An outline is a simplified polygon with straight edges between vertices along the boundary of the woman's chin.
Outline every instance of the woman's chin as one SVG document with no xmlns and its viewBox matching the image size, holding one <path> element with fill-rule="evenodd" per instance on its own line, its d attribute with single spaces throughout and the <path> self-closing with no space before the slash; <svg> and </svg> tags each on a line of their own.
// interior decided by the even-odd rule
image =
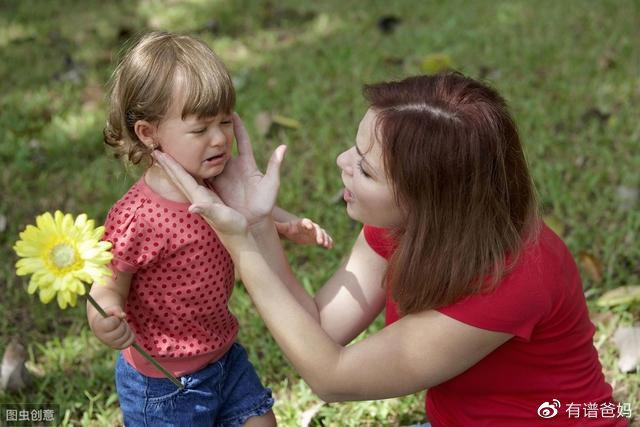
<svg viewBox="0 0 640 427">
<path fill-rule="evenodd" d="M 363 219 L 358 213 L 356 209 L 354 209 L 353 204 L 354 203 L 349 202 L 347 203 L 346 204 L 346 212 L 349 217 L 357 222 L 366 223 Z"/>
</svg>

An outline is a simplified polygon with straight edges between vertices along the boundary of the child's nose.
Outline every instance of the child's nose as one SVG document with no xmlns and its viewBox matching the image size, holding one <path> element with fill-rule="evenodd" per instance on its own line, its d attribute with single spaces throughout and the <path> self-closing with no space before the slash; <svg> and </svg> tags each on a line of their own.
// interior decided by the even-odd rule
<svg viewBox="0 0 640 427">
<path fill-rule="evenodd" d="M 226 140 L 226 136 L 224 132 L 218 127 L 213 127 L 211 131 L 210 140 L 210 144 L 214 146 L 223 145 L 225 144 Z"/>
</svg>

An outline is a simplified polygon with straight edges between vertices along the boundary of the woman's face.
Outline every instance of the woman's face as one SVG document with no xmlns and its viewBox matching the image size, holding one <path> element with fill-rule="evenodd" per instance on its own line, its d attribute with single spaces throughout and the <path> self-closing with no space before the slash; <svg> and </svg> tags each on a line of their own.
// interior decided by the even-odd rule
<svg viewBox="0 0 640 427">
<path fill-rule="evenodd" d="M 376 112 L 369 108 L 359 125 L 355 145 L 338 156 L 337 163 L 342 172 L 342 180 L 345 186 L 343 197 L 347 204 L 347 212 L 350 217 L 360 222 L 379 227 L 390 228 L 401 224 L 403 220 L 401 210 L 394 200 L 391 182 L 384 171 L 381 147 L 375 133 Z"/>
</svg>

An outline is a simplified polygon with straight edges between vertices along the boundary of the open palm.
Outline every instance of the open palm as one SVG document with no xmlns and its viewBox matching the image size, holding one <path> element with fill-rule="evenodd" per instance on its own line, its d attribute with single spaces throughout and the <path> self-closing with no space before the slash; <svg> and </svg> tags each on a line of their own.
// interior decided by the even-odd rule
<svg viewBox="0 0 640 427">
<path fill-rule="evenodd" d="M 159 152 L 154 152 L 154 157 L 167 174 L 191 202 L 190 211 L 202 214 L 218 233 L 229 234 L 238 234 L 246 232 L 247 226 L 258 221 L 271 213 L 276 199 L 279 186 L 279 169 L 287 147 L 279 146 L 272 155 L 268 165 L 266 174 L 262 174 L 257 168 L 247 132 L 239 116 L 234 113 L 233 118 L 235 135 L 238 143 L 238 156 L 229 160 L 223 173 L 208 183 L 214 191 L 200 184 L 169 156 Z"/>
<path fill-rule="evenodd" d="M 251 224 L 270 214 L 275 204 L 279 186 L 279 167 L 283 158 L 286 147 L 281 145 L 274 152 L 269 162 L 266 174 L 262 174 L 256 164 L 248 134 L 239 116 L 234 113 L 233 118 L 235 136 L 238 146 L 238 156 L 229 160 L 222 174 L 214 178 L 210 183 L 217 194 L 225 204 L 241 213 L 247 221 Z"/>
</svg>

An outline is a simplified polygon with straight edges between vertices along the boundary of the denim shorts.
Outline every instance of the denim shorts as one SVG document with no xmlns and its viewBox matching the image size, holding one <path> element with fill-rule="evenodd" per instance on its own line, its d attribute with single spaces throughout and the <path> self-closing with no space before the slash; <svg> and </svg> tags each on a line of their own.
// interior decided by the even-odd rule
<svg viewBox="0 0 640 427">
<path fill-rule="evenodd" d="M 119 354 L 116 365 L 116 386 L 125 425 L 134 427 L 143 426 L 241 426 L 251 417 L 264 415 L 270 411 L 274 402 L 270 389 L 263 386 L 247 356 L 246 350 L 239 344 L 234 343 L 221 359 L 208 365 L 196 372 L 178 378 L 185 387 L 180 391 L 169 379 L 148 377 L 139 373 Z"/>
</svg>

